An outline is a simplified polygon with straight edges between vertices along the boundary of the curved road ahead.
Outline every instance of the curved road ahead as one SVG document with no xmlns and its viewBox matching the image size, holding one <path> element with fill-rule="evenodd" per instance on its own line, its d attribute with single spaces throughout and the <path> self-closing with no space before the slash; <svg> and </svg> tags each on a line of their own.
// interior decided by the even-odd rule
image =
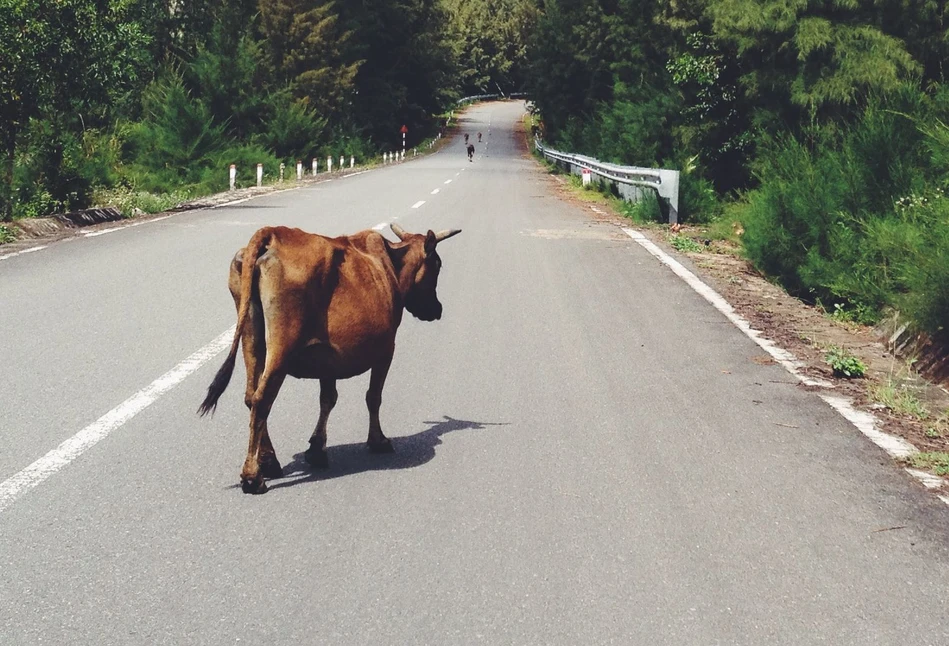
<svg viewBox="0 0 949 646">
<path fill-rule="evenodd" d="M 547 175 L 526 155 L 514 127 L 524 111 L 520 102 L 472 107 L 462 125 L 470 134 L 486 133 L 472 164 L 459 137 L 426 159 L 64 243 L 0 262 L 0 645 L 362 644 L 949 644 L 949 508 L 927 493 L 814 394 L 797 387 L 781 367 L 754 363 L 761 350 L 629 237 L 552 195 Z M 236 318 L 225 280 L 230 259 L 259 226 L 285 224 L 336 236 L 396 220 L 409 231 L 455 227 L 464 232 L 441 246 L 443 320 L 426 324 L 406 316 L 384 396 L 382 422 L 398 453 L 389 457 L 366 454 L 365 376 L 340 383 L 340 399 L 329 425 L 329 471 L 312 473 L 301 459 L 318 414 L 318 383 L 287 380 L 271 417 L 271 434 L 287 475 L 262 496 L 244 496 L 236 486 L 248 436 L 241 363 L 215 417 L 201 420 L 194 413 L 223 356 L 220 339 Z"/>
</svg>

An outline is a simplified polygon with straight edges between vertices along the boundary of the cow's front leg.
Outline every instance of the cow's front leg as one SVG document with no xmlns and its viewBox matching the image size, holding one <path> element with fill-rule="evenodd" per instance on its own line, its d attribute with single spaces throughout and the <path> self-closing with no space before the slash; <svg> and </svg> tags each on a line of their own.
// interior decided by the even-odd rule
<svg viewBox="0 0 949 646">
<path fill-rule="evenodd" d="M 320 379 L 320 415 L 316 428 L 309 441 L 311 447 L 303 454 L 308 464 L 317 468 L 328 468 L 328 459 L 326 451 L 328 418 L 338 399 L 338 393 L 335 379 Z"/>
<path fill-rule="evenodd" d="M 370 451 L 374 453 L 393 453 L 393 447 L 391 441 L 382 432 L 379 415 L 382 399 L 382 392 L 387 374 L 391 363 L 392 354 L 386 360 L 372 368 L 369 388 L 366 395 L 366 401 L 370 418 L 370 423 L 367 444 Z"/>
</svg>

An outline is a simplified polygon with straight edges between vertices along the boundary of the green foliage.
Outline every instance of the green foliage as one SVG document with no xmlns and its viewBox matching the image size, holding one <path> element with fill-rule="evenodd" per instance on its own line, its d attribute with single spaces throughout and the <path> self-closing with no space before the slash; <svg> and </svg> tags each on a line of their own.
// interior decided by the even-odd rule
<svg viewBox="0 0 949 646">
<path fill-rule="evenodd" d="M 928 416 L 928 412 L 925 406 L 907 386 L 894 382 L 891 377 L 884 382 L 869 388 L 869 393 L 872 399 L 884 405 L 896 414 L 917 419 L 922 419 Z"/>
<path fill-rule="evenodd" d="M 118 209 L 124 217 L 130 217 L 143 213 L 159 213 L 175 207 L 194 196 L 187 193 L 178 191 L 155 193 L 143 191 L 135 191 L 124 188 L 102 190 L 97 192 L 94 197 L 94 204 L 105 207 L 110 206 Z"/>
<path fill-rule="evenodd" d="M 444 4 L 450 21 L 452 46 L 459 63 L 458 70 L 462 94 L 471 95 L 501 92 L 507 93 L 521 91 L 527 81 L 528 49 L 531 32 L 537 17 L 537 6 L 535 0 L 445 0 Z"/>
<path fill-rule="evenodd" d="M 949 453 L 945 452 L 933 451 L 935 452 L 921 452 L 910 455 L 906 459 L 911 466 L 920 469 L 930 470 L 935 474 L 939 476 L 949 476 Z"/>
<path fill-rule="evenodd" d="M 0 223 L 0 245 L 5 244 L 11 242 L 15 240 L 15 236 L 10 228 L 6 225 Z"/>
<path fill-rule="evenodd" d="M 265 146 L 281 159 L 304 159 L 314 156 L 318 150 L 322 134 L 327 124 L 327 119 L 318 117 L 305 100 L 294 100 L 286 93 L 281 92 L 273 96 L 270 116 L 263 131 L 257 136 L 257 141 Z"/>
<path fill-rule="evenodd" d="M 691 238 L 683 235 L 676 234 L 669 237 L 670 243 L 676 250 L 689 253 L 700 253 L 703 247 Z"/>
<path fill-rule="evenodd" d="M 215 123 L 205 102 L 191 96 L 178 73 L 168 72 L 148 87 L 143 96 L 144 120 L 130 127 L 126 151 L 138 171 L 135 183 L 136 188 L 152 191 L 179 185 L 199 184 L 204 170 L 210 165 L 215 154 L 223 151 L 229 143 L 223 125 Z"/>
<path fill-rule="evenodd" d="M 835 377 L 858 378 L 864 377 L 867 369 L 865 364 L 858 358 L 839 346 L 832 346 L 825 356 L 825 360 L 831 368 Z"/>
</svg>

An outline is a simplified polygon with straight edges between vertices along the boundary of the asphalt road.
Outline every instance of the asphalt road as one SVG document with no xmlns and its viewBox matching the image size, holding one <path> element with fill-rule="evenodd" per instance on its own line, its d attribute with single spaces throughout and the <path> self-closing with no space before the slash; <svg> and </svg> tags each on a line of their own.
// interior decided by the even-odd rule
<svg viewBox="0 0 949 646">
<path fill-rule="evenodd" d="M 469 164 L 460 137 L 434 156 L 350 177 L 65 243 L 0 262 L 0 483 L 21 482 L 0 509 L 0 644 L 501 644 L 949 644 L 949 507 L 932 497 L 815 395 L 794 384 L 782 367 L 755 363 L 761 349 L 621 231 L 558 199 L 514 132 L 523 105 L 497 102 L 470 109 L 462 127 L 486 140 Z M 45 480 L 22 480 L 24 469 L 150 385 L 233 326 L 235 315 L 225 283 L 230 256 L 262 225 L 285 224 L 336 236 L 393 221 L 410 230 L 462 228 L 464 233 L 441 245 L 443 320 L 429 324 L 405 317 L 384 396 L 381 423 L 397 449 L 390 457 L 365 451 L 367 376 L 339 383 L 340 399 L 329 423 L 329 471 L 312 473 L 301 459 L 318 414 L 318 383 L 288 380 L 276 403 L 269 427 L 286 475 L 263 496 L 243 495 L 237 485 L 248 436 L 240 365 L 212 420 L 194 414 L 224 353 L 159 392 L 134 416 L 113 418 L 100 442 L 70 454 Z"/>
</svg>

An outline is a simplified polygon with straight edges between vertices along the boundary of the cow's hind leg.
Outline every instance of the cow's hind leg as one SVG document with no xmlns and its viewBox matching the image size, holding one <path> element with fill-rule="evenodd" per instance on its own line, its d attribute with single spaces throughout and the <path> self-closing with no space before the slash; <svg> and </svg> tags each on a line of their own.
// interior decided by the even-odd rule
<svg viewBox="0 0 949 646">
<path fill-rule="evenodd" d="M 244 493 L 264 493 L 267 489 L 264 479 L 262 457 L 268 448 L 273 452 L 266 426 L 268 417 L 277 394 L 287 374 L 281 369 L 272 371 L 265 368 L 259 382 L 258 387 L 252 398 L 250 410 L 250 434 L 248 446 L 248 453 L 241 474 L 241 485 Z"/>
<path fill-rule="evenodd" d="M 338 399 L 338 393 L 335 379 L 320 379 L 320 415 L 316 428 L 309 441 L 310 447 L 304 454 L 306 461 L 311 465 L 318 468 L 328 468 L 328 459 L 326 451 L 328 418 Z"/>
<path fill-rule="evenodd" d="M 245 392 L 245 405 L 253 411 L 253 399 L 259 383 L 266 359 L 266 346 L 264 342 L 264 323 L 262 313 L 258 303 L 252 303 L 250 313 L 251 319 L 250 324 L 245 327 L 242 338 L 242 346 L 247 376 L 247 380 Z M 266 418 L 263 423 L 260 441 L 259 464 L 260 475 L 264 478 L 272 479 L 283 477 L 282 468 L 276 456 L 269 434 Z"/>
<path fill-rule="evenodd" d="M 390 439 L 383 434 L 380 423 L 379 414 L 382 398 L 382 392 L 392 358 L 391 353 L 385 360 L 372 368 L 369 388 L 366 395 L 366 401 L 370 417 L 370 423 L 367 444 L 370 451 L 374 453 L 393 453 L 393 447 Z"/>
</svg>

